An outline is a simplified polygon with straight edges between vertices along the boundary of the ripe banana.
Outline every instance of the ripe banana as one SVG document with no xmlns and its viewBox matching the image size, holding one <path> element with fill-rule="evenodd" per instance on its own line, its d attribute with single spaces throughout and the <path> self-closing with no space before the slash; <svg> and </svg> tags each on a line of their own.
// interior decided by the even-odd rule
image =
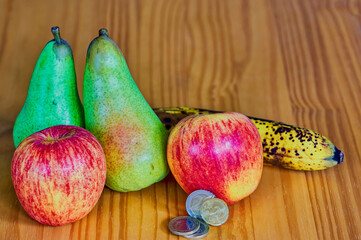
<svg viewBox="0 0 361 240">
<path fill-rule="evenodd" d="M 334 144 L 325 137 L 311 130 L 282 123 L 253 117 L 249 117 L 258 129 L 262 140 L 264 155 L 264 163 L 267 165 L 272 165 L 294 170 L 303 170 L 307 171 L 314 170 L 322 170 L 342 163 L 344 156 L 343 152 L 336 148 Z M 173 108 L 157 108 L 153 109 L 165 126 L 170 131 L 182 118 L 196 114 L 202 114 L 221 113 L 216 111 L 184 107 L 175 107 Z"/>
</svg>

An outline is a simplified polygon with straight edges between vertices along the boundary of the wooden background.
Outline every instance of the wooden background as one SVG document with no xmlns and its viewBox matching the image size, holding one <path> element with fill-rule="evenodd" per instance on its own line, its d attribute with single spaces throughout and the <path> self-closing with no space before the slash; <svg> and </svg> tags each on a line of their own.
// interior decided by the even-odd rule
<svg viewBox="0 0 361 240">
<path fill-rule="evenodd" d="M 52 39 L 50 28 L 55 25 L 60 25 L 62 36 L 73 47 L 80 95 L 87 47 L 102 26 L 108 28 L 111 36 L 123 51 L 134 79 L 151 106 L 189 106 L 240 112 L 253 116 L 277 120 L 313 129 L 330 138 L 346 155 L 344 164 L 324 171 L 314 172 L 299 172 L 269 167 L 265 167 L 259 188 L 249 197 L 230 207 L 230 217 L 227 223 L 219 227 L 211 227 L 208 239 L 361 239 L 361 123 L 361 2 L 336 0 L 247 0 L 234 1 L 196 0 L 128 1 L 106 0 L 58 1 L 38 0 L 34 1 L 0 0 L 0 239 L 177 239 L 167 231 L 167 223 L 171 218 L 186 214 L 185 205 L 186 195 L 171 175 L 161 182 L 138 192 L 118 193 L 105 189 L 99 203 L 88 216 L 75 223 L 60 227 L 43 226 L 28 217 L 17 200 L 11 181 L 10 164 L 14 149 L 12 138 L 12 129 L 14 121 L 24 102 L 33 68 L 40 52 L 48 40 Z"/>
</svg>

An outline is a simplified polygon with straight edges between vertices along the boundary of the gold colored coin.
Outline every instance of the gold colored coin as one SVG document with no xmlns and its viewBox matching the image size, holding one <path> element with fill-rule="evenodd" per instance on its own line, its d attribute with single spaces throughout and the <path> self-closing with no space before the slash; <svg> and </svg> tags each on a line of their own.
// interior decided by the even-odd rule
<svg viewBox="0 0 361 240">
<path fill-rule="evenodd" d="M 223 200 L 216 198 L 210 198 L 212 199 L 207 199 L 202 202 L 200 209 L 200 214 L 203 220 L 210 225 L 215 226 L 219 226 L 223 224 L 227 221 L 229 214 L 229 210 L 227 205 Z"/>
</svg>

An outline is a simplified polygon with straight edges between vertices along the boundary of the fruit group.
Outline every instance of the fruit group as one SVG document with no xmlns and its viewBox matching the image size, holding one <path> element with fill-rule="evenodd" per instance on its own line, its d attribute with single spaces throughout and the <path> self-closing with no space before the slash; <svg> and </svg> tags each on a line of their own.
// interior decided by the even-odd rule
<svg viewBox="0 0 361 240">
<path fill-rule="evenodd" d="M 335 166 L 343 162 L 344 155 L 329 139 L 322 135 L 311 130 L 279 122 L 263 119 L 248 116 L 256 126 L 260 134 L 262 140 L 263 150 L 264 164 L 276 166 L 294 170 L 308 171 L 315 170 L 321 170 Z M 180 120 L 188 116 L 193 115 L 216 113 L 221 113 L 217 111 L 194 108 L 183 107 L 175 107 L 171 108 L 159 108 L 153 109 L 168 130 L 172 129 Z"/>
<path fill-rule="evenodd" d="M 42 51 L 38 59 L 32 75 L 25 103 L 16 120 L 13 130 L 13 136 L 15 147 L 17 147 L 23 139 L 32 134 L 46 128 L 57 125 L 72 125 L 84 127 L 84 117 L 83 108 L 80 101 L 77 89 L 74 62 L 71 48 L 65 40 L 61 39 L 58 27 L 53 27 L 52 32 L 55 38 L 48 42 Z"/>
<path fill-rule="evenodd" d="M 83 94 L 86 128 L 96 136 L 104 150 L 107 162 L 107 174 L 106 185 L 113 190 L 125 192 L 139 190 L 163 179 L 169 172 L 166 160 L 166 144 L 168 133 L 142 95 L 132 78 L 123 55 L 119 48 L 109 37 L 106 29 L 101 29 L 98 37 L 93 40 L 88 49 L 84 77 Z"/>
<path fill-rule="evenodd" d="M 167 155 L 169 166 L 175 178 L 181 187 L 189 194 L 194 191 L 200 189 L 207 190 L 215 194 L 216 197 L 222 199 L 228 204 L 234 203 L 242 199 L 252 193 L 257 187 L 261 177 L 263 164 L 261 139 L 257 129 L 250 119 L 239 113 L 221 113 L 217 114 L 213 114 L 193 116 L 188 117 L 180 121 L 174 128 L 170 134 L 168 142 Z"/>
<path fill-rule="evenodd" d="M 76 221 L 88 214 L 98 201 L 104 187 L 106 172 L 106 166 L 105 157 L 100 144 L 92 134 L 83 128 L 72 126 L 59 125 L 48 128 L 33 134 L 28 137 L 19 145 L 14 154 L 11 166 L 11 174 L 16 193 L 21 204 L 27 213 L 34 219 L 41 223 L 49 225 L 62 225 Z"/>
</svg>

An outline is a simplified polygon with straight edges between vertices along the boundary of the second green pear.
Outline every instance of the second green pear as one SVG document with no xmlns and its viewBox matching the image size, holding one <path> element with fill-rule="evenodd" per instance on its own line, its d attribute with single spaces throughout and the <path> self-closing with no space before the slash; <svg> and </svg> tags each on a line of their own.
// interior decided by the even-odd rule
<svg viewBox="0 0 361 240">
<path fill-rule="evenodd" d="M 88 49 L 84 76 L 83 93 L 83 98 L 86 128 L 96 136 L 103 148 L 107 163 L 107 172 L 106 185 L 113 190 L 124 192 L 139 190 L 165 178 L 169 171 L 166 159 L 167 131 L 146 101 L 132 78 L 123 55 L 118 46 L 108 36 L 107 29 L 100 29 L 98 37 L 91 42 Z"/>
</svg>

